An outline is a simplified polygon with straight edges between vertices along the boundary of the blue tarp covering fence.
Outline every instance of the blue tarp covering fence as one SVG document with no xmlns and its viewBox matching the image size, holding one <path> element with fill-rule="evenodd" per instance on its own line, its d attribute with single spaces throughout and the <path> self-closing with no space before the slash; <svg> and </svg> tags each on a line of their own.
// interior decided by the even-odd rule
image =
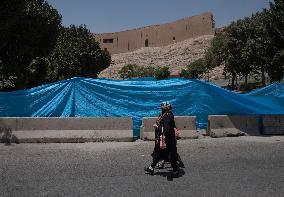
<svg viewBox="0 0 284 197">
<path fill-rule="evenodd" d="M 134 125 L 134 135 L 139 137 L 139 129 L 142 117 L 159 116 L 159 106 L 162 101 L 168 101 L 172 103 L 174 114 L 182 116 L 193 115 L 197 115 L 197 126 L 204 129 L 207 125 L 207 119 L 208 115 L 227 114 L 241 114 L 245 115 L 250 114 L 284 114 L 284 88 L 283 84 L 274 84 L 247 94 L 238 94 L 221 88 L 212 84 L 198 80 L 190 80 L 179 78 L 157 81 L 151 78 L 131 80 L 92 79 L 88 78 L 74 78 L 62 81 L 26 90 L 10 92 L 0 92 L 0 116 L 5 117 L 109 117 L 114 116 L 118 117 L 127 116 L 133 117 Z"/>
</svg>

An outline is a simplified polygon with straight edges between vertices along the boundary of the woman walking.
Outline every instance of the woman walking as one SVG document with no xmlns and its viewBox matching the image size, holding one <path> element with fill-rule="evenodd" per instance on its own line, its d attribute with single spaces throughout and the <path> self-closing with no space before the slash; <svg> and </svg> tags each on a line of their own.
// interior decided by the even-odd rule
<svg viewBox="0 0 284 197">
<path fill-rule="evenodd" d="M 174 116 L 172 112 L 172 107 L 170 103 L 168 102 L 162 102 L 160 108 L 161 106 L 161 114 L 157 120 L 155 125 L 153 125 L 155 129 L 155 147 L 152 156 L 153 158 L 151 166 L 145 167 L 145 171 L 152 175 L 154 175 L 154 169 L 156 165 L 159 161 L 164 160 L 169 157 L 169 160 L 173 169 L 173 173 L 172 176 L 174 177 L 178 177 L 177 152 L 175 133 L 175 129 L 176 127 L 175 125 Z"/>
</svg>

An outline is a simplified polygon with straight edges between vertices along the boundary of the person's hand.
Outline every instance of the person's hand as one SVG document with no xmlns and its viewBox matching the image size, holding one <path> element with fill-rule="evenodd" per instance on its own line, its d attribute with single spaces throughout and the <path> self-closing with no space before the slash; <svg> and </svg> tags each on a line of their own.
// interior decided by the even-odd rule
<svg viewBox="0 0 284 197">
<path fill-rule="evenodd" d="M 154 128 L 158 128 L 158 125 L 156 124 L 153 125 Z"/>
<path fill-rule="evenodd" d="M 176 128 L 174 128 L 175 133 L 175 137 L 176 139 L 180 139 L 180 133 L 178 129 Z"/>
</svg>

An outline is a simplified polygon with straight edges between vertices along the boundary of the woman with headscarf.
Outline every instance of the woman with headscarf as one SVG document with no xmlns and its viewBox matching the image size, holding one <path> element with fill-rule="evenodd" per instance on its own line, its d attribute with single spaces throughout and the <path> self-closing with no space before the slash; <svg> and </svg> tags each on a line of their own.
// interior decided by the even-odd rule
<svg viewBox="0 0 284 197">
<path fill-rule="evenodd" d="M 155 129 L 155 146 L 154 150 L 152 154 L 153 160 L 151 165 L 147 167 L 145 167 L 145 171 L 152 175 L 154 175 L 154 169 L 156 165 L 159 161 L 164 160 L 169 157 L 169 160 L 173 169 L 173 176 L 178 176 L 177 153 L 176 141 L 175 134 L 175 130 L 176 126 L 175 125 L 174 116 L 171 110 L 172 108 L 171 104 L 168 102 L 162 102 L 161 105 L 161 114 L 157 120 L 155 125 L 153 125 Z"/>
</svg>

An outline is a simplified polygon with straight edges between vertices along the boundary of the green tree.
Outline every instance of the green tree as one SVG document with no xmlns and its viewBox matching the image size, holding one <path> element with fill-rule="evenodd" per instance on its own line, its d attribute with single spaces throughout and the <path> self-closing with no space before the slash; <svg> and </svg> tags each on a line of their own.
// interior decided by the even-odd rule
<svg viewBox="0 0 284 197">
<path fill-rule="evenodd" d="M 139 72 L 141 72 L 140 76 L 143 77 L 154 77 L 155 75 L 155 71 L 156 69 L 152 66 L 149 66 L 145 67 L 141 67 L 141 71 Z"/>
<path fill-rule="evenodd" d="M 270 3 L 270 9 L 266 9 L 251 16 L 232 23 L 226 28 L 224 33 L 215 37 L 205 55 L 205 61 L 206 67 L 210 69 L 221 64 L 225 65 L 225 72 L 231 74 L 232 78 L 232 82 L 231 87 L 234 88 L 236 77 L 240 75 L 245 77 L 245 86 L 247 86 L 247 76 L 253 72 L 261 72 L 262 80 L 262 85 L 265 85 L 265 72 L 267 72 L 270 78 L 270 81 L 279 81 L 283 78 L 284 72 L 284 4 L 283 0 L 276 0 Z"/>
<path fill-rule="evenodd" d="M 282 0 L 274 0 L 274 3 L 270 1 L 270 8 L 268 12 L 268 20 L 266 24 L 267 25 L 266 29 L 271 39 L 270 52 L 268 53 L 273 55 L 271 64 L 266 68 L 266 69 L 269 75 L 272 82 L 275 81 L 279 81 L 283 78 L 284 74 L 284 1 Z"/>
<path fill-rule="evenodd" d="M 180 76 L 185 78 L 200 79 L 202 76 L 207 70 L 206 64 L 205 63 L 205 59 L 201 58 L 193 62 L 187 66 L 187 69 L 182 69 Z"/>
<path fill-rule="evenodd" d="M 244 19 L 236 21 L 238 22 L 233 22 L 228 28 L 227 32 L 227 36 L 226 49 L 228 54 L 224 53 L 226 54 L 225 58 L 230 64 L 231 65 L 226 64 L 225 66 L 227 70 L 228 71 L 233 74 L 245 76 L 245 86 L 247 86 L 247 79 L 248 75 L 252 72 L 253 68 L 254 55 L 254 51 L 252 47 L 254 44 L 254 39 L 252 38 L 251 31 L 251 27 L 250 18 L 246 18 Z"/>
<path fill-rule="evenodd" d="M 30 66 L 29 66 L 33 59 L 40 57 L 47 57 L 53 49 L 59 34 L 59 29 L 61 25 L 61 17 L 58 13 L 57 10 L 52 7 L 44 0 L 3 0 L 0 4 L 0 11 L 1 15 L 0 20 L 0 64 L 0 74 L 2 87 L 7 88 L 25 88 L 29 86 Z M 9 83 L 3 83 L 8 80 Z M 5 85 L 5 84 L 9 84 L 9 87 Z"/>
<path fill-rule="evenodd" d="M 135 64 L 127 64 L 125 65 L 124 65 L 118 73 L 122 79 L 133 78 L 138 77 L 139 75 L 139 66 Z"/>
<path fill-rule="evenodd" d="M 272 52 L 271 47 L 272 46 L 271 42 L 271 38 L 268 34 L 267 28 L 268 18 L 268 14 L 267 10 L 263 10 L 262 12 L 256 12 L 258 13 L 252 15 L 251 19 L 251 23 L 253 27 L 254 45 L 253 43 L 254 53 L 254 71 L 256 72 L 260 71 L 261 75 L 261 82 L 262 86 L 264 86 L 266 82 L 265 81 L 265 74 L 266 70 L 270 67 L 271 63 Z"/>
<path fill-rule="evenodd" d="M 159 67 L 155 69 L 154 76 L 156 79 L 160 80 L 168 78 L 170 76 L 170 72 L 168 67 L 164 66 L 165 67 Z"/>
<path fill-rule="evenodd" d="M 208 76 L 208 81 L 209 79 L 209 71 L 216 67 L 220 66 L 220 65 L 224 64 L 224 56 L 225 48 L 224 50 L 226 38 L 226 34 L 222 33 L 223 34 L 217 34 L 212 40 L 209 48 L 206 50 L 204 58 L 204 62 Z M 186 72 L 186 70 L 183 70 L 181 74 L 187 75 Z"/>
<path fill-rule="evenodd" d="M 88 77 L 97 77 L 97 74 L 109 66 L 111 61 L 111 57 L 108 51 L 101 49 L 98 42 L 96 41 L 94 37 L 86 27 L 82 25 L 78 27 L 72 25 L 66 28 L 62 28 L 55 49 L 50 57 L 51 69 L 52 76 L 57 76 L 56 80 L 57 79 L 66 79 L 77 76 Z"/>
<path fill-rule="evenodd" d="M 219 66 L 224 63 L 224 47 L 225 47 L 224 43 L 226 34 L 217 34 L 213 39 L 211 43 L 209 48 L 206 51 L 204 59 L 206 67 L 209 70 L 218 66 Z"/>
<path fill-rule="evenodd" d="M 154 77 L 159 80 L 168 78 L 170 76 L 170 72 L 168 67 L 158 67 L 146 66 L 148 67 L 139 66 L 135 64 L 125 64 L 118 73 L 122 79 L 132 78 L 141 77 Z"/>
</svg>

